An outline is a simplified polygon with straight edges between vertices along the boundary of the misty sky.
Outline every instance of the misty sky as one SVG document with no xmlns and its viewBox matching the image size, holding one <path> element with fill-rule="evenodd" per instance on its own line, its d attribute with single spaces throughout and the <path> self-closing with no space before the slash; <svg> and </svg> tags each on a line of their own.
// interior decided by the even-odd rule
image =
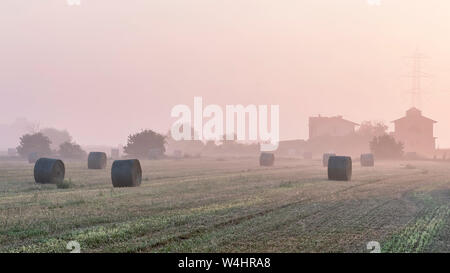
<svg viewBox="0 0 450 273">
<path fill-rule="evenodd" d="M 389 122 L 402 116 L 412 102 L 408 93 L 411 79 L 405 77 L 411 69 L 411 61 L 405 57 L 412 54 L 416 48 L 431 58 L 424 59 L 423 68 L 431 76 L 423 81 L 424 90 L 421 107 L 425 115 L 438 121 L 435 132 L 439 147 L 450 147 L 450 0 L 381 0 L 381 6 L 372 6 L 365 0 L 81 0 L 81 6 L 68 6 L 65 0 L 0 0 L 0 123 L 11 123 L 20 116 L 38 122 L 41 126 L 67 129 L 78 143 L 96 145 L 125 143 L 128 134 L 144 128 L 167 132 L 174 119 L 169 116 L 175 104 L 193 104 L 193 96 L 202 96 L 205 104 L 280 104 L 281 139 L 307 138 L 309 115 L 341 115 L 353 121 L 378 120 Z"/>
</svg>

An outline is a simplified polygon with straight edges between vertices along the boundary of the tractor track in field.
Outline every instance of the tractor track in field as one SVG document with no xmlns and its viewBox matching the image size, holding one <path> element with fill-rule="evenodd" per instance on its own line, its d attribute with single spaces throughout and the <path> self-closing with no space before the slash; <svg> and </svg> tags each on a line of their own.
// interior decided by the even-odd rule
<svg viewBox="0 0 450 273">
<path fill-rule="evenodd" d="M 237 225 L 243 222 L 267 215 L 275 211 L 284 209 L 304 203 L 330 196 L 343 193 L 353 189 L 365 186 L 387 180 L 406 176 L 403 174 L 395 175 L 385 178 L 381 178 L 350 186 L 340 190 L 320 196 L 303 199 L 298 201 L 284 204 L 276 207 L 270 208 L 251 214 L 234 218 L 206 227 L 193 230 L 158 242 L 146 246 L 139 250 L 144 252 L 153 249 L 163 247 L 171 243 L 190 239 L 207 232 L 233 225 Z M 320 209 L 301 218 L 303 220 L 318 214 L 322 211 Z M 347 205 L 343 204 L 327 209 L 333 211 Z M 411 176 L 415 176 L 418 174 L 408 174 Z M 384 205 L 393 200 L 386 201 Z M 437 177 L 440 175 L 436 175 L 432 177 Z M 414 188 L 421 187 L 419 186 Z"/>
</svg>

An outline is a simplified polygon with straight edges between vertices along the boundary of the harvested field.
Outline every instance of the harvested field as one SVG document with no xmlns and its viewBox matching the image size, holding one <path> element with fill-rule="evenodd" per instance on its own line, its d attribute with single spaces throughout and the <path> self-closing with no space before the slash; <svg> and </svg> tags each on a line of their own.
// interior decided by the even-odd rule
<svg viewBox="0 0 450 273">
<path fill-rule="evenodd" d="M 382 252 L 450 252 L 450 164 L 424 161 L 397 162 L 377 161 L 375 168 L 363 168 L 354 163 L 352 181 L 329 181 L 321 160 L 316 161 L 278 158 L 275 166 L 268 168 L 259 166 L 258 157 L 238 159 L 226 158 L 219 160 L 208 158 L 181 160 L 142 161 L 142 185 L 137 188 L 113 188 L 111 182 L 111 163 L 104 170 L 88 170 L 85 162 L 66 162 L 66 179 L 71 179 L 70 187 L 62 189 L 55 185 L 35 184 L 33 176 L 33 166 L 25 162 L 0 162 L 0 252 L 68 252 L 65 245 L 72 240 L 79 241 L 82 252 L 368 252 L 365 245 L 370 241 L 380 242 Z"/>
</svg>

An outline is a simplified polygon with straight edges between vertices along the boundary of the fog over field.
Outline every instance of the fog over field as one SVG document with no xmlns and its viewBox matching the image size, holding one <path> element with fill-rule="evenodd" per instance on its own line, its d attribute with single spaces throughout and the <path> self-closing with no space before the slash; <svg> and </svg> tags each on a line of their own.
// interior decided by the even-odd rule
<svg viewBox="0 0 450 273">
<path fill-rule="evenodd" d="M 34 0 L 0 0 L 0 253 L 146 253 L 144 268 L 162 267 L 193 272 L 213 272 L 218 269 L 247 272 L 279 272 L 282 264 L 298 270 L 307 261 L 319 265 L 349 264 L 364 258 L 347 255 L 326 260 L 332 256 L 302 259 L 302 253 L 450 253 L 450 0 Z M 95 257 L 97 265 L 137 265 L 133 262 L 121 262 L 122 256 L 102 262 Z M 366 269 L 383 263 L 363 262 Z M 395 258 L 403 267 L 414 263 Z M 233 259 L 227 267 L 222 260 Z"/>
<path fill-rule="evenodd" d="M 169 112 L 175 104 L 193 105 L 193 96 L 202 96 L 206 104 L 280 104 L 280 139 L 308 138 L 308 117 L 315 115 L 339 115 L 358 123 L 364 120 L 382 120 L 387 123 L 402 116 L 411 105 L 411 79 L 407 77 L 413 67 L 409 58 L 416 49 L 430 57 L 423 60 L 422 69 L 431 76 L 422 80 L 422 98 L 419 107 L 428 116 L 438 121 L 435 132 L 438 147 L 450 147 L 450 117 L 447 104 L 450 98 L 450 45 L 448 16 L 450 4 L 447 0 L 405 0 L 397 1 L 381 0 L 379 5 L 371 5 L 365 0 L 288 0 L 284 1 L 156 0 L 152 1 L 82 0 L 80 6 L 69 6 L 65 0 L 2 0 L 0 4 L 0 84 L 1 106 L 0 125 L 11 124 L 21 116 L 42 126 L 69 130 L 77 142 L 84 145 L 115 145 L 125 142 L 129 133 L 146 127 L 165 133 L 173 122 Z"/>
</svg>

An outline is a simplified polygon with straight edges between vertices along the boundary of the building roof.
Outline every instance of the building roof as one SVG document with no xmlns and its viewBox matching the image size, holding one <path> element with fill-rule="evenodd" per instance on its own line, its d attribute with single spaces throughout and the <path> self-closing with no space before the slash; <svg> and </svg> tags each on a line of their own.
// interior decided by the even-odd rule
<svg viewBox="0 0 450 273">
<path fill-rule="evenodd" d="M 359 126 L 360 124 L 344 119 L 343 118 L 343 117 L 339 115 L 340 116 L 325 117 L 318 115 L 320 116 L 314 117 L 310 117 L 310 121 L 312 119 L 319 120 L 336 121 L 342 122 L 349 123 L 356 126 Z"/>
<path fill-rule="evenodd" d="M 402 120 L 413 117 L 418 117 L 433 123 L 437 123 L 437 121 L 433 120 L 422 115 L 422 111 L 414 107 L 413 107 L 406 111 L 406 116 L 395 120 L 391 122 L 395 123 Z"/>
<path fill-rule="evenodd" d="M 295 139 L 293 140 L 283 140 L 279 141 L 279 144 L 282 145 L 303 145 L 307 142 L 305 140 L 301 139 Z"/>
</svg>

